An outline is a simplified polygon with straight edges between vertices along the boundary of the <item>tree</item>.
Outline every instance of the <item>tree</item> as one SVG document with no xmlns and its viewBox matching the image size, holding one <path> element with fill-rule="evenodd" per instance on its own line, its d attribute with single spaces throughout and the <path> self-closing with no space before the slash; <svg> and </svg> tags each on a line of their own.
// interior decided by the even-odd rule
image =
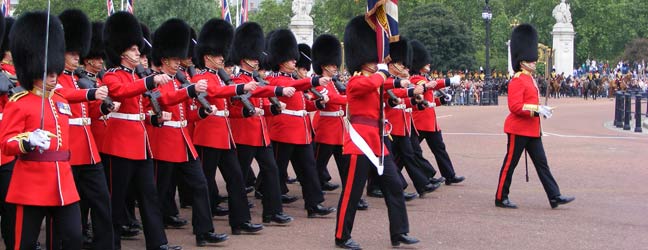
<svg viewBox="0 0 648 250">
<path fill-rule="evenodd" d="M 212 18 L 220 18 L 220 8 L 217 1 L 191 0 L 138 0 L 136 4 L 134 13 L 140 21 L 148 25 L 152 31 L 169 18 L 179 18 L 184 20 L 198 32 L 199 32 L 205 22 Z"/>
<path fill-rule="evenodd" d="M 273 0 L 263 0 L 261 3 L 258 11 L 254 13 L 250 13 L 249 20 L 260 24 L 266 33 L 272 30 L 283 28 L 288 28 L 292 14 L 292 0 L 285 0 L 281 1 Z"/>
<path fill-rule="evenodd" d="M 420 6 L 417 10 L 407 17 L 407 21 L 401 21 L 400 32 L 402 34 L 410 39 L 416 39 L 425 44 L 432 58 L 431 67 L 438 70 L 445 71 L 452 69 L 472 69 L 476 63 L 474 55 L 475 51 L 472 41 L 471 34 L 465 24 L 458 19 L 454 13 L 445 6 L 438 3 L 432 3 Z"/>
<path fill-rule="evenodd" d="M 623 59 L 631 62 L 635 62 L 648 61 L 648 39 L 644 38 L 639 38 L 630 42 L 625 48 Z"/>
<path fill-rule="evenodd" d="M 88 17 L 92 21 L 104 21 L 107 17 L 107 10 L 104 2 L 98 1 L 76 0 L 51 0 L 51 11 L 52 15 L 58 15 L 64 10 L 73 8 L 82 10 Z M 28 1 L 20 1 L 15 10 L 14 16 L 18 16 L 23 13 L 31 11 L 47 11 L 47 0 L 30 0 Z"/>
<path fill-rule="evenodd" d="M 325 33 L 334 35 L 341 39 L 342 39 L 346 24 L 355 16 L 364 14 L 366 7 L 366 2 L 343 0 L 316 0 L 311 13 L 314 21 L 314 29 L 315 37 Z"/>
</svg>

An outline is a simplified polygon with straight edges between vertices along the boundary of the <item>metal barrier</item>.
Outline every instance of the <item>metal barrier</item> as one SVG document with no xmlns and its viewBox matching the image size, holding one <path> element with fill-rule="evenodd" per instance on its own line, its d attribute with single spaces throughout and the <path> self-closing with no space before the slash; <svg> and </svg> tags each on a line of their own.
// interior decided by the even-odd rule
<svg viewBox="0 0 648 250">
<path fill-rule="evenodd" d="M 648 118 L 648 98 L 643 97 L 647 94 L 644 92 L 628 90 L 624 92 L 618 90 L 615 94 L 615 109 L 614 120 L 613 125 L 618 128 L 623 128 L 623 130 L 631 130 L 631 124 L 632 114 L 634 113 L 635 126 L 634 131 L 637 132 L 642 132 L 642 119 L 644 115 Z M 647 101 L 646 110 L 642 114 L 642 101 L 644 98 Z M 632 100 L 634 96 L 635 101 L 634 106 L 634 112 L 632 112 Z"/>
</svg>

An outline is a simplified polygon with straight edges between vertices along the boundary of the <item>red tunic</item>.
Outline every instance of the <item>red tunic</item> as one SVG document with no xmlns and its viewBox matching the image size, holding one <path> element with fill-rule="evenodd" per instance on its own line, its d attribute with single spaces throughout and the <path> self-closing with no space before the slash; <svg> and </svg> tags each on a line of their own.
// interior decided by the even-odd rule
<svg viewBox="0 0 648 250">
<path fill-rule="evenodd" d="M 266 78 L 271 86 L 293 87 L 297 90 L 292 97 L 279 97 L 280 101 L 286 103 L 286 107 L 282 114 L 277 115 L 272 118 L 270 122 L 270 136 L 271 140 L 285 143 L 296 144 L 310 144 L 312 141 L 312 128 L 309 115 L 304 112 L 317 110 L 314 102 L 306 99 L 303 92 L 312 86 L 311 82 L 314 78 L 307 78 L 295 80 L 288 74 L 280 72 Z M 303 113 L 304 115 L 300 116 L 289 114 L 284 114 L 287 112 Z"/>
<path fill-rule="evenodd" d="M 19 158 L 15 164 L 6 199 L 7 203 L 36 206 L 64 206 L 80 201 L 75 184 L 69 161 L 58 161 L 44 162 L 23 160 Z M 40 128 L 41 118 L 41 96 L 28 92 L 21 92 L 12 97 L 6 106 L 4 119 L 0 126 L 0 144 L 3 152 L 9 155 L 23 155 L 28 152 L 24 147 L 23 141 L 28 140 L 28 133 Z M 68 119 L 71 114 L 68 103 L 60 94 L 56 93 L 45 100 L 44 121 L 44 129 L 56 135 L 51 141 L 50 149 L 44 152 L 63 151 L 69 151 L 70 137 Z"/>
<path fill-rule="evenodd" d="M 10 75 L 11 76 L 15 77 L 15 69 L 13 65 L 3 63 L 0 66 L 3 72 L 0 72 L 1 73 L 5 73 Z M 14 160 L 16 158 L 12 155 L 8 155 L 4 154 L 2 150 L 0 150 L 0 165 L 3 165 L 8 163 Z M 0 123 L 1 123 L 4 113 L 3 115 L 4 108 L 9 99 L 7 95 L 5 94 L 1 96 L 0 97 Z"/>
<path fill-rule="evenodd" d="M 537 110 L 537 105 L 539 105 L 539 90 L 532 76 L 528 73 L 518 72 L 510 81 L 508 89 L 508 105 L 510 112 L 505 121 L 504 126 L 504 132 L 507 133 L 531 137 L 540 137 L 540 118 L 535 115 L 534 108 Z"/>
<path fill-rule="evenodd" d="M 416 125 L 417 130 L 422 131 L 434 132 L 441 130 L 438 124 L 435 109 L 434 107 L 429 107 L 422 110 L 415 109 L 412 115 Z M 446 87 L 449 82 L 444 79 L 437 79 L 436 82 L 437 82 L 436 86 L 432 89 L 427 89 L 424 94 L 424 99 L 431 103 L 433 102 L 438 104 L 438 98 L 434 98 L 434 90 L 437 90 Z M 415 75 L 410 78 L 410 81 L 415 84 L 417 84 L 421 81 L 427 81 L 426 77 L 419 75 Z"/>
<path fill-rule="evenodd" d="M 99 152 L 104 153 L 103 149 L 104 139 L 106 135 L 108 121 L 108 115 L 101 113 L 101 101 L 96 101 L 91 103 L 90 104 L 90 116 L 92 120 L 91 128 L 93 136 Z M 95 78 L 98 88 L 104 85 L 100 78 Z"/>
<path fill-rule="evenodd" d="M 344 122 L 344 117 L 347 100 L 346 95 L 341 95 L 331 81 L 325 87 L 323 86 L 317 87 L 318 91 L 327 88 L 329 100 L 326 104 L 324 109 L 315 113 L 313 120 L 313 125 L 315 132 L 314 142 L 332 145 L 343 145 L 345 129 Z M 330 115 L 334 115 L 337 111 L 340 116 L 327 116 Z M 326 115 L 321 115 L 321 112 L 325 112 Z"/>
<path fill-rule="evenodd" d="M 72 140 L 70 146 L 71 155 L 70 162 L 71 165 L 80 165 L 95 164 L 101 161 L 97 147 L 92 134 L 90 124 L 80 125 L 76 125 L 70 124 L 70 136 Z M 72 112 L 70 119 L 89 119 L 90 106 L 88 101 L 91 99 L 89 91 L 85 89 L 79 89 L 76 83 L 78 77 L 70 75 L 66 70 L 64 73 L 59 75 L 58 80 L 60 87 L 57 91 L 61 93 L 68 101 Z M 98 108 L 95 104 L 91 108 Z"/>
</svg>

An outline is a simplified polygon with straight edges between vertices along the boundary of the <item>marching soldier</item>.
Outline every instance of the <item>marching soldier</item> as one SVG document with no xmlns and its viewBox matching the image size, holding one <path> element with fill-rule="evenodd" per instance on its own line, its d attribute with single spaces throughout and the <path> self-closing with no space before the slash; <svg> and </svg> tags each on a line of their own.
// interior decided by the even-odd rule
<svg viewBox="0 0 648 250">
<path fill-rule="evenodd" d="M 13 26 L 10 36 L 10 48 L 20 84 L 26 91 L 15 94 L 6 105 L 2 122 L 0 126 L 0 146 L 4 154 L 18 156 L 7 192 L 6 201 L 16 206 L 12 214 L 14 237 L 7 249 L 35 249 L 43 218 L 47 218 L 47 243 L 55 249 L 80 249 L 82 245 L 82 236 L 80 224 L 79 199 L 69 161 L 70 157 L 70 141 L 69 118 L 72 114 L 68 102 L 55 88 L 58 74 L 63 71 L 65 46 L 63 27 L 57 17 L 48 15 L 44 12 L 29 12 L 20 16 Z M 48 56 L 45 58 L 45 36 L 49 36 L 47 43 Z M 49 30 L 45 27 L 49 19 Z M 45 103 L 42 111 L 40 104 Z M 47 72 L 42 67 L 45 63 Z"/>
<path fill-rule="evenodd" d="M 383 100 L 380 90 L 390 72 L 383 70 L 377 71 L 376 38 L 375 33 L 367 23 L 364 16 L 356 16 L 346 26 L 344 41 L 345 47 L 345 59 L 349 72 L 353 72 L 354 76 L 348 82 L 347 89 L 348 111 L 347 115 L 350 121 L 349 131 L 345 132 L 344 153 L 350 155 L 349 171 L 345 179 L 338 206 L 335 236 L 335 244 L 339 247 L 351 249 L 361 249 L 359 244 L 351 238 L 357 203 L 361 197 L 369 169 L 374 164 L 378 164 L 381 151 L 388 155 L 389 153 L 380 142 L 384 131 L 379 131 L 381 115 Z M 391 157 L 385 156 L 383 173 L 379 176 L 380 186 L 385 197 L 390 225 L 391 244 L 396 247 L 402 243 L 413 244 L 420 242 L 415 238 L 407 235 L 409 231 L 408 218 L 402 188 L 397 169 Z"/>
<path fill-rule="evenodd" d="M 265 183 L 262 190 L 256 190 L 262 194 L 263 214 L 263 223 L 274 222 L 280 224 L 288 224 L 294 219 L 283 212 L 278 169 L 271 145 L 266 116 L 272 116 L 280 113 L 281 107 L 271 103 L 268 98 L 253 97 L 248 100 L 254 106 L 255 112 L 251 116 L 249 110 L 239 101 L 233 102 L 229 109 L 232 116 L 230 120 L 233 138 L 236 144 L 238 159 L 243 170 L 245 180 L 254 175 L 249 167 L 255 158 L 260 168 L 260 174 Z M 261 26 L 253 22 L 246 22 L 237 28 L 234 35 L 233 46 L 230 56 L 232 61 L 239 63 L 241 71 L 234 77 L 233 82 L 241 84 L 263 80 L 262 75 L 258 72 L 262 53 L 265 47 L 265 42 Z M 280 96 L 289 96 L 294 94 L 296 88 L 272 86 L 270 90 Z M 263 86 L 256 89 L 263 89 Z"/>
<path fill-rule="evenodd" d="M 81 10 L 70 9 L 62 12 L 59 16 L 64 28 L 66 49 L 65 56 L 65 67 L 62 74 L 57 78 L 60 85 L 58 90 L 69 103 L 71 114 L 69 121 L 69 127 L 70 136 L 76 140 L 70 147 L 71 156 L 70 160 L 76 185 L 81 199 L 81 211 L 91 209 L 92 227 L 95 236 L 92 242 L 92 249 L 109 249 L 113 248 L 112 216 L 110 204 L 110 197 L 104 171 L 91 128 L 91 116 L 100 117 L 100 106 L 96 105 L 106 98 L 108 92 L 107 87 L 103 86 L 98 88 L 82 89 L 90 86 L 80 86 L 78 72 L 74 71 L 79 67 L 79 58 L 84 56 L 89 52 L 92 35 L 92 27 L 87 17 Z M 108 113 L 108 108 L 104 107 L 105 113 Z"/>
<path fill-rule="evenodd" d="M 15 19 L 11 17 L 7 17 L 4 22 L 5 24 L 1 27 L 4 31 L 4 36 L 2 41 L 2 45 L 0 47 L 0 51 L 2 58 L 0 64 L 1 69 L 11 78 L 16 79 L 16 71 L 13 64 L 12 53 L 11 55 L 9 44 L 9 34 L 15 21 Z"/>
<path fill-rule="evenodd" d="M 10 181 L 15 161 L 15 156 L 4 154 L 4 151 L 0 147 L 0 235 L 4 238 L 5 246 L 10 250 L 10 242 L 13 241 L 13 231 L 9 219 L 15 208 L 14 205 L 5 202 L 5 199 Z M 0 83 L 1 87 L 0 88 L 0 124 L 2 121 L 4 108 L 9 100 L 9 92 L 11 85 L 16 84 L 10 79 L 16 77 L 3 69 L 0 69 L 0 74 L 3 74 L 7 77 L 2 77 L 8 82 Z M 6 20 L 4 17 L 0 17 L 0 41 L 2 41 L 1 47 L 4 55 L 4 47 L 8 45 L 8 35 L 5 34 Z M 5 64 L 3 60 L 2 66 L 4 69 Z"/>
<path fill-rule="evenodd" d="M 270 38 L 268 50 L 272 61 L 272 67 L 278 71 L 268 77 L 269 84 L 273 86 L 294 87 L 297 91 L 290 97 L 285 96 L 278 98 L 287 105 L 279 115 L 272 118 L 270 126 L 270 137 L 272 141 L 277 163 L 280 170 L 280 183 L 284 193 L 288 193 L 286 185 L 287 175 L 281 175 L 281 171 L 288 168 L 288 161 L 291 161 L 301 185 L 308 217 L 324 216 L 336 210 L 332 207 L 326 207 L 321 204 L 324 198 L 315 167 L 315 160 L 312 147 L 312 136 L 310 120 L 307 112 L 316 110 L 316 101 L 323 105 L 327 99 L 315 101 L 306 100 L 303 92 L 309 88 L 327 84 L 331 79 L 327 77 L 319 77 L 295 79 L 294 74 L 296 70 L 296 61 L 299 57 L 299 52 L 296 40 L 292 32 L 286 29 L 275 30 Z M 286 130 L 292 133 L 286 134 Z"/>
<path fill-rule="evenodd" d="M 433 80 L 429 78 L 430 66 L 430 57 L 425 47 L 418 40 L 412 40 L 411 44 L 413 51 L 413 61 L 411 70 L 412 76 L 411 81 L 415 83 L 425 83 L 427 88 L 423 96 L 427 102 L 428 106 L 421 105 L 413 112 L 413 116 L 418 134 L 418 138 L 413 140 L 415 151 L 419 151 L 422 140 L 426 140 L 428 146 L 434 155 L 441 175 L 445 181 L 446 185 L 462 182 L 465 178 L 455 174 L 454 168 L 447 152 L 440 128 L 436 116 L 435 107 L 441 104 L 440 98 L 447 98 L 446 96 L 438 97 L 434 97 L 434 91 L 450 86 L 456 86 L 461 82 L 457 77 L 451 78 Z M 432 178 L 434 172 L 427 172 L 428 176 Z"/>
<path fill-rule="evenodd" d="M 142 219 L 147 249 L 182 249 L 182 247 L 168 245 L 164 228 L 154 181 L 154 172 L 150 142 L 144 122 L 148 116 L 144 112 L 147 107 L 145 98 L 142 94 L 146 91 L 154 89 L 158 84 L 164 84 L 172 80 L 167 74 L 146 77 L 141 79 L 134 71 L 135 67 L 140 63 L 140 54 L 139 49 L 143 44 L 141 25 L 135 17 L 127 12 L 117 12 L 107 19 L 104 29 L 104 40 L 108 64 L 111 68 L 103 78 L 104 84 L 109 88 L 110 98 L 121 103 L 120 112 L 113 112 L 108 122 L 107 133 L 111 135 L 105 138 L 103 149 L 105 153 L 109 155 L 109 185 L 111 192 L 111 200 L 113 207 L 113 227 L 115 236 L 121 235 L 122 226 L 127 223 L 125 204 L 126 197 L 130 186 L 134 186 L 134 190 L 137 194 L 140 214 Z M 121 248 L 120 237 L 115 237 L 115 248 Z"/>
<path fill-rule="evenodd" d="M 523 24 L 516 27 L 511 34 L 511 55 L 513 69 L 517 72 L 509 84 L 508 93 L 508 102 L 510 113 L 505 121 L 504 130 L 508 138 L 507 152 L 501 170 L 495 198 L 495 206 L 506 208 L 518 208 L 515 204 L 511 202 L 508 196 L 513 174 L 523 150 L 528 151 L 540 178 L 552 208 L 556 208 L 558 205 L 567 204 L 576 198 L 561 195 L 558 185 L 550 172 L 541 138 L 541 127 L 540 116 L 550 118 L 553 112 L 552 108 L 539 104 L 539 97 L 538 88 L 533 77 L 538 57 L 537 42 L 537 33 L 534 27 L 528 24 Z"/>
<path fill-rule="evenodd" d="M 218 167 L 226 183 L 226 187 L 229 197 L 228 201 L 229 213 L 229 223 L 233 234 L 238 235 L 243 232 L 250 233 L 258 232 L 263 229 L 262 225 L 251 222 L 251 217 L 245 190 L 245 184 L 241 168 L 237 158 L 229 120 L 229 107 L 230 103 L 226 98 L 252 91 L 256 88 L 256 83 L 234 84 L 219 78 L 218 70 L 224 67 L 225 56 L 227 56 L 230 48 L 233 35 L 233 28 L 229 23 L 221 19 L 210 19 L 201 29 L 196 48 L 196 57 L 200 65 L 204 65 L 205 70 L 191 79 L 196 82 L 204 82 L 208 85 L 207 100 L 214 105 L 213 113 L 197 123 L 193 137 L 203 164 L 203 170 L 213 188 L 215 186 L 216 168 Z M 217 192 L 212 190 L 212 195 Z M 212 199 L 217 198 L 211 195 Z"/>
</svg>

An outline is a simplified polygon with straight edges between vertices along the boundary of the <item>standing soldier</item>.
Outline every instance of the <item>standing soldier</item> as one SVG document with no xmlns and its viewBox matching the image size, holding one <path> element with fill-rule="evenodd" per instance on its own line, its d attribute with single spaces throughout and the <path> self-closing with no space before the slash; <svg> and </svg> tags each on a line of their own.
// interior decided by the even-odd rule
<svg viewBox="0 0 648 250">
<path fill-rule="evenodd" d="M 69 121 L 69 127 L 70 136 L 75 139 L 75 143 L 71 144 L 70 150 L 71 154 L 70 162 L 79 194 L 81 198 L 81 211 L 91 210 L 92 226 L 94 235 L 92 247 L 96 249 L 109 249 L 113 248 L 112 216 L 110 202 L 110 198 L 104 171 L 91 128 L 91 115 L 99 117 L 101 106 L 95 105 L 105 99 L 108 93 L 107 87 L 84 89 L 89 87 L 79 83 L 79 76 L 76 70 L 79 65 L 79 58 L 84 56 L 89 52 L 92 35 L 92 27 L 87 17 L 81 10 L 71 9 L 62 12 L 59 16 L 64 28 L 66 49 L 65 56 L 65 67 L 62 74 L 57 78 L 60 86 L 58 90 L 69 103 L 71 114 Z M 109 112 L 108 108 L 104 108 L 105 114 Z"/>
<path fill-rule="evenodd" d="M 221 19 L 211 19 L 202 27 L 196 48 L 196 54 L 199 64 L 205 66 L 205 70 L 194 77 L 193 81 L 204 82 L 208 85 L 207 100 L 215 105 L 214 112 L 204 119 L 196 123 L 194 138 L 200 155 L 203 161 L 203 169 L 213 188 L 215 186 L 216 168 L 219 168 L 226 183 L 226 187 L 229 197 L 228 201 L 229 211 L 229 223 L 233 234 L 237 235 L 243 232 L 252 233 L 262 230 L 264 226 L 251 222 L 251 217 L 245 190 L 245 184 L 241 168 L 237 158 L 229 120 L 229 98 L 235 95 L 240 95 L 255 89 L 257 83 L 233 84 L 219 77 L 218 70 L 223 70 L 225 60 L 230 48 L 233 35 L 233 28 L 229 23 Z M 212 195 L 218 193 L 213 191 Z M 217 197 L 209 196 L 213 199 Z"/>
<path fill-rule="evenodd" d="M 308 217 L 324 216 L 336 210 L 332 207 L 326 207 L 321 204 L 325 199 L 318 179 L 312 145 L 312 133 L 310 119 L 307 112 L 316 110 L 316 101 L 323 105 L 327 100 L 310 101 L 305 98 L 304 91 L 312 87 L 327 84 L 331 79 L 327 77 L 303 78 L 298 80 L 293 77 L 296 70 L 296 61 L 299 57 L 297 42 L 292 32 L 286 29 L 275 30 L 269 41 L 269 51 L 273 68 L 278 71 L 274 73 L 268 79 L 269 84 L 274 86 L 293 87 L 297 90 L 291 97 L 285 96 L 278 98 L 287 105 L 279 114 L 271 119 L 270 134 L 280 172 L 287 168 L 290 160 L 301 185 Z M 287 175 L 280 175 L 280 182 L 283 194 L 288 192 L 286 185 Z"/>
<path fill-rule="evenodd" d="M 44 12 L 29 12 L 20 16 L 14 25 L 10 34 L 10 48 L 16 68 L 17 76 L 21 86 L 27 90 L 13 95 L 5 107 L 3 120 L 0 126 L 0 146 L 3 153 L 18 156 L 5 201 L 16 205 L 12 215 L 14 237 L 7 249 L 35 249 L 43 220 L 46 217 L 47 243 L 65 249 L 80 249 L 82 245 L 82 236 L 80 224 L 79 200 L 70 163 L 70 147 L 69 118 L 72 114 L 68 102 L 61 94 L 54 90 L 57 84 L 57 77 L 64 67 L 65 42 L 62 24 L 57 17 L 48 15 Z M 49 22 L 49 30 L 45 27 Z M 44 56 L 48 49 L 48 57 Z M 42 44 L 48 44 L 46 49 Z"/>
<path fill-rule="evenodd" d="M 233 102 L 229 109 L 232 116 L 230 120 L 232 127 L 232 135 L 236 144 L 238 160 L 243 168 L 244 178 L 255 175 L 249 167 L 253 159 L 256 159 L 260 169 L 261 178 L 265 181 L 263 188 L 259 193 L 263 193 L 262 199 L 263 209 L 263 223 L 274 222 L 280 224 L 288 224 L 294 219 L 283 212 L 278 170 L 271 145 L 268 129 L 268 123 L 265 117 L 280 114 L 281 107 L 274 105 L 266 98 L 253 97 L 249 100 L 256 110 L 252 116 L 240 101 Z M 234 35 L 233 46 L 231 53 L 231 60 L 240 64 L 239 74 L 234 77 L 233 81 L 240 84 L 264 80 L 258 71 L 262 54 L 265 47 L 265 42 L 261 26 L 253 22 L 247 22 L 238 27 Z M 296 90 L 292 87 L 275 87 L 268 87 L 279 96 L 291 96 Z"/>
<path fill-rule="evenodd" d="M 511 57 L 513 69 L 517 72 L 509 84 L 508 103 L 510 113 L 505 121 L 504 130 L 508 137 L 507 152 L 500 173 L 495 202 L 496 207 L 511 208 L 518 208 L 515 204 L 509 200 L 508 196 L 513 174 L 523 150 L 527 150 L 532 160 L 549 200 L 551 207 L 555 208 L 559 205 L 566 204 L 574 200 L 574 197 L 562 196 L 557 183 L 550 172 L 541 138 L 541 127 L 540 116 L 550 118 L 553 112 L 552 108 L 539 104 L 539 97 L 538 88 L 533 77 L 536 67 L 536 62 L 538 58 L 537 39 L 537 33 L 534 27 L 528 24 L 523 24 L 516 27 L 511 34 Z"/>
<path fill-rule="evenodd" d="M 111 194 L 115 248 L 121 248 L 120 238 L 122 227 L 127 221 L 125 202 L 129 187 L 133 184 L 138 199 L 139 209 L 143 224 L 147 249 L 182 249 L 182 247 L 168 245 L 164 228 L 154 181 L 154 172 L 150 142 L 144 122 L 147 118 L 145 98 L 142 94 L 146 91 L 154 89 L 158 84 L 165 84 L 172 79 L 165 74 L 146 77 L 141 79 L 134 71 L 135 67 L 139 64 L 140 54 L 139 49 L 143 44 L 143 38 L 140 24 L 134 16 L 127 12 L 117 12 L 107 19 L 104 29 L 104 40 L 108 64 L 111 69 L 105 74 L 103 81 L 108 88 L 112 99 L 122 103 L 119 112 L 113 112 L 108 122 L 107 132 L 110 136 L 105 138 L 103 149 L 109 156 L 109 185 Z M 150 119 L 158 119 L 155 115 Z"/>
<path fill-rule="evenodd" d="M 353 72 L 354 76 L 349 81 L 347 87 L 348 115 L 350 122 L 348 132 L 345 132 L 344 153 L 350 155 L 349 169 L 343 186 L 338 206 L 335 236 L 335 244 L 339 247 L 351 249 L 361 249 L 359 244 L 354 241 L 351 236 L 356 210 L 355 204 L 360 200 L 370 167 L 378 163 L 381 152 L 385 153 L 383 174 L 378 177 L 388 210 L 392 246 L 397 246 L 402 243 L 409 244 L 419 243 L 418 239 L 407 235 L 409 231 L 409 226 L 404 197 L 396 166 L 388 152 L 380 142 L 385 131 L 379 131 L 381 115 L 383 100 L 380 90 L 390 72 L 381 69 L 378 73 L 375 33 L 367 23 L 364 16 L 356 16 L 346 26 L 344 41 L 345 47 L 345 59 L 349 72 Z"/>
</svg>

